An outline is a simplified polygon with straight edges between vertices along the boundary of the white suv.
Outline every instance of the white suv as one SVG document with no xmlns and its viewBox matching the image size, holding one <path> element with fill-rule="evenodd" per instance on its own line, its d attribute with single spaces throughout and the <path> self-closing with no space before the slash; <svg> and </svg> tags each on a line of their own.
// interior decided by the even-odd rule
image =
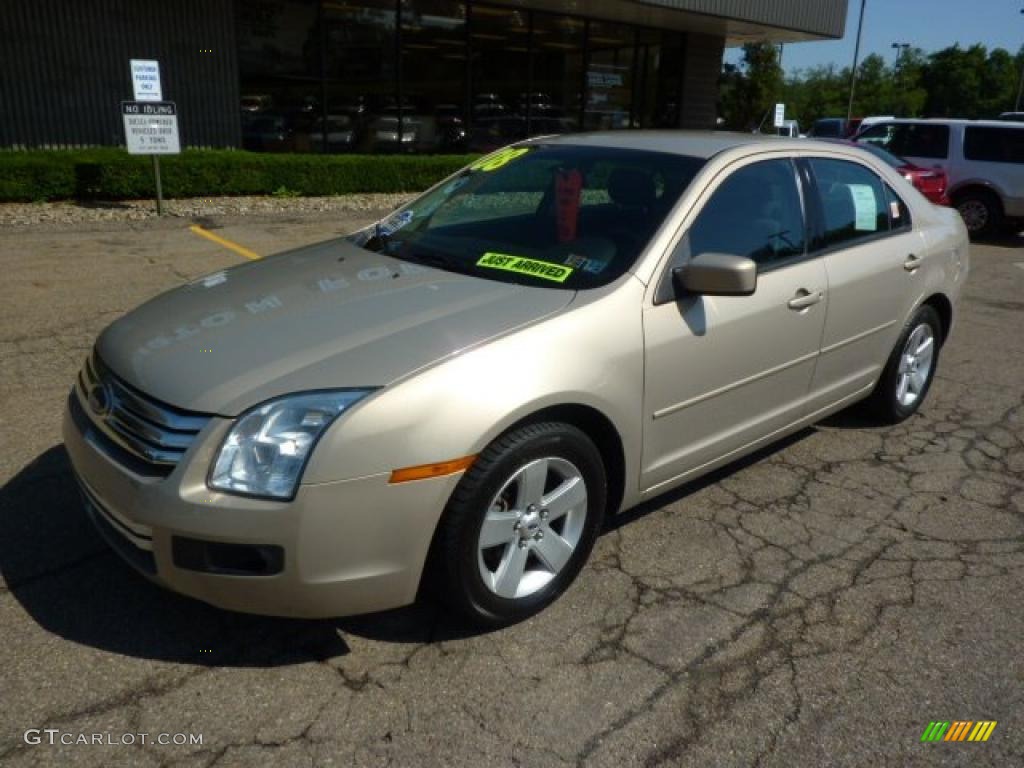
<svg viewBox="0 0 1024 768">
<path fill-rule="evenodd" d="M 1016 124 L 1005 121 L 983 121 L 948 119 L 893 119 L 873 124 L 856 135 L 855 140 L 879 146 L 918 165 L 940 168 L 948 175 L 948 194 L 960 212 L 971 235 L 990 235 L 1000 231 L 1006 219 L 1024 218 L 1024 124 Z"/>
</svg>

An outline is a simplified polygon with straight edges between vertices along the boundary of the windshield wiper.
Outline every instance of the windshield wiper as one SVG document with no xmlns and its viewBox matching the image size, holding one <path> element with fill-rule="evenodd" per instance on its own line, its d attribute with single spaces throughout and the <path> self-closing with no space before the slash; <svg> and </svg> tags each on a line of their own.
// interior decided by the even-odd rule
<svg viewBox="0 0 1024 768">
<path fill-rule="evenodd" d="M 383 231 L 380 222 L 374 223 L 374 234 L 364 243 L 363 247 L 374 252 L 381 252 L 386 248 L 389 243 L 391 236 Z"/>
<path fill-rule="evenodd" d="M 455 257 L 438 252 L 410 251 L 393 254 L 397 258 L 403 259 L 441 269 L 460 273 L 469 274 L 473 273 L 472 266 Z"/>
</svg>

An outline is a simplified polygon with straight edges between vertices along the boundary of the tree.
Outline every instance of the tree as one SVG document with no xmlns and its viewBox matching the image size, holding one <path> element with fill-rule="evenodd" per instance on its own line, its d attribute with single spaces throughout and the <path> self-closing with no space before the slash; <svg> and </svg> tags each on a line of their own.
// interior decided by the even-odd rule
<svg viewBox="0 0 1024 768">
<path fill-rule="evenodd" d="M 728 127 L 739 130 L 756 129 L 783 92 L 783 72 L 779 63 L 777 47 L 769 42 L 744 44 L 742 61 L 738 68 L 727 65 L 723 70 L 720 82 L 720 95 L 724 119 Z"/>
<path fill-rule="evenodd" d="M 886 113 L 901 117 L 914 117 L 922 114 L 928 94 L 921 84 L 923 70 L 929 65 L 927 59 L 922 49 L 915 47 L 904 49 L 898 57 L 893 68 L 894 86 L 894 98 L 891 111 Z"/>
<path fill-rule="evenodd" d="M 1024 45 L 1015 56 L 1000 47 L 989 52 L 983 45 L 977 44 L 965 49 L 955 45 L 928 55 L 918 48 L 904 49 L 891 66 L 878 54 L 869 55 L 859 64 L 854 106 L 854 115 L 894 115 L 902 117 L 928 116 L 974 118 L 992 117 L 1014 108 L 1024 57 Z M 845 116 L 849 90 L 849 68 L 837 69 L 832 65 L 796 71 L 783 81 L 774 46 L 764 43 L 745 46 L 740 66 L 725 65 L 721 78 L 722 113 L 730 127 L 747 130 L 757 127 L 776 101 L 786 102 L 788 115 L 797 119 L 802 127 L 809 127 L 819 118 Z"/>
<path fill-rule="evenodd" d="M 891 106 L 895 100 L 894 79 L 883 58 L 878 54 L 871 54 L 864 59 L 858 68 L 858 73 L 853 110 L 854 114 L 866 115 L 891 114 Z"/>
<path fill-rule="evenodd" d="M 1014 109 L 1019 70 L 1013 56 L 1003 48 L 996 48 L 989 53 L 982 77 L 982 96 L 979 102 L 979 117 L 996 117 L 1002 112 Z"/>
<path fill-rule="evenodd" d="M 981 110 L 981 90 L 987 59 L 985 46 L 977 44 L 965 50 L 955 45 L 932 54 L 922 76 L 922 83 L 927 93 L 925 112 L 928 116 L 946 117 L 977 118 Z"/>
<path fill-rule="evenodd" d="M 845 114 L 849 73 L 848 69 L 837 71 L 833 65 L 828 65 L 799 71 L 786 80 L 782 99 L 787 105 L 787 112 L 794 116 L 802 127 L 810 127 L 814 121 L 822 117 L 830 117 Z"/>
<path fill-rule="evenodd" d="M 1007 109 L 1018 110 L 1020 98 L 1023 95 L 1021 90 L 1024 85 L 1024 45 L 1022 45 L 1015 56 L 1014 61 L 1015 71 L 1019 73 L 1017 87 L 1014 97 L 1013 107 Z"/>
<path fill-rule="evenodd" d="M 747 99 L 749 107 L 755 114 L 761 116 L 758 120 L 759 126 L 765 114 L 770 111 L 781 96 L 783 85 L 783 71 L 779 63 L 778 50 L 774 44 L 764 42 L 744 45 L 744 61 L 747 73 Z"/>
<path fill-rule="evenodd" d="M 720 76 L 719 85 L 719 113 L 726 127 L 733 130 L 738 130 L 747 127 L 740 121 L 746 117 L 739 114 L 742 108 L 743 92 L 745 85 L 745 74 L 735 65 L 726 63 Z"/>
</svg>

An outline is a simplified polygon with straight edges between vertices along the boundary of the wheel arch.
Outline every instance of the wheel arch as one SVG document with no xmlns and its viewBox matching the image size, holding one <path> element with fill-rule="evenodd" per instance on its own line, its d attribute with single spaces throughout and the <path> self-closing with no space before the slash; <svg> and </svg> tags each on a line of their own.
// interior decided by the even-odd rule
<svg viewBox="0 0 1024 768">
<path fill-rule="evenodd" d="M 956 206 L 958 200 L 970 193 L 975 193 L 979 192 L 995 198 L 1000 208 L 1000 212 L 1004 210 L 1003 199 L 1003 192 L 995 185 L 987 180 L 977 179 L 971 179 L 962 181 L 947 189 L 947 194 Z"/>
<path fill-rule="evenodd" d="M 557 421 L 569 424 L 579 429 L 592 440 L 600 453 L 605 470 L 608 485 L 607 492 L 607 514 L 613 514 L 618 511 L 624 497 L 626 468 L 625 451 L 622 438 L 614 424 L 607 416 L 595 407 L 579 403 L 565 403 L 541 408 L 521 418 L 503 430 L 502 434 L 533 423 Z"/>
<path fill-rule="evenodd" d="M 938 314 L 942 323 L 940 345 L 943 345 L 947 339 L 953 323 L 953 305 L 951 301 L 945 294 L 937 292 L 930 295 L 922 301 L 920 306 L 931 306 Z"/>
<path fill-rule="evenodd" d="M 600 454 L 605 468 L 607 483 L 606 514 L 611 515 L 618 511 L 624 498 L 626 478 L 625 448 L 621 434 L 609 417 L 596 407 L 576 402 L 566 402 L 540 407 L 504 426 L 487 444 L 510 432 L 531 424 L 546 422 L 562 422 L 578 428 L 593 441 Z M 440 537 L 449 514 L 449 507 L 447 503 L 435 527 L 420 576 L 418 596 L 423 595 L 431 583 L 438 579 Z"/>
</svg>

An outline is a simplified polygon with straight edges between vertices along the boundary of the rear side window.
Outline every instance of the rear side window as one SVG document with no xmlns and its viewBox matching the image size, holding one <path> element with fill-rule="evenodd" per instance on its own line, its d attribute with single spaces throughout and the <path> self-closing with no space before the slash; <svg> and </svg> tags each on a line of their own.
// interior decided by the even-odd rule
<svg viewBox="0 0 1024 768">
<path fill-rule="evenodd" d="M 788 159 L 762 161 L 745 166 L 731 174 L 714 192 L 694 222 L 684 240 L 684 255 L 695 256 L 705 253 L 723 253 L 748 257 L 758 263 L 759 268 L 766 268 L 805 253 L 805 228 L 794 168 Z"/>
<path fill-rule="evenodd" d="M 1024 128 L 1012 128 L 977 126 L 969 126 L 965 129 L 964 144 L 964 155 L 967 159 L 979 161 L 1024 164 Z"/>
<path fill-rule="evenodd" d="M 860 141 L 880 147 L 899 157 L 917 157 L 935 159 L 944 159 L 948 158 L 950 129 L 948 125 L 925 123 L 889 123 L 871 126 L 856 138 Z"/>
<path fill-rule="evenodd" d="M 871 171 L 865 167 L 849 161 L 813 158 L 809 162 L 819 193 L 824 222 L 823 245 L 827 247 L 854 242 L 889 231 L 889 204 L 881 180 Z"/>
</svg>

